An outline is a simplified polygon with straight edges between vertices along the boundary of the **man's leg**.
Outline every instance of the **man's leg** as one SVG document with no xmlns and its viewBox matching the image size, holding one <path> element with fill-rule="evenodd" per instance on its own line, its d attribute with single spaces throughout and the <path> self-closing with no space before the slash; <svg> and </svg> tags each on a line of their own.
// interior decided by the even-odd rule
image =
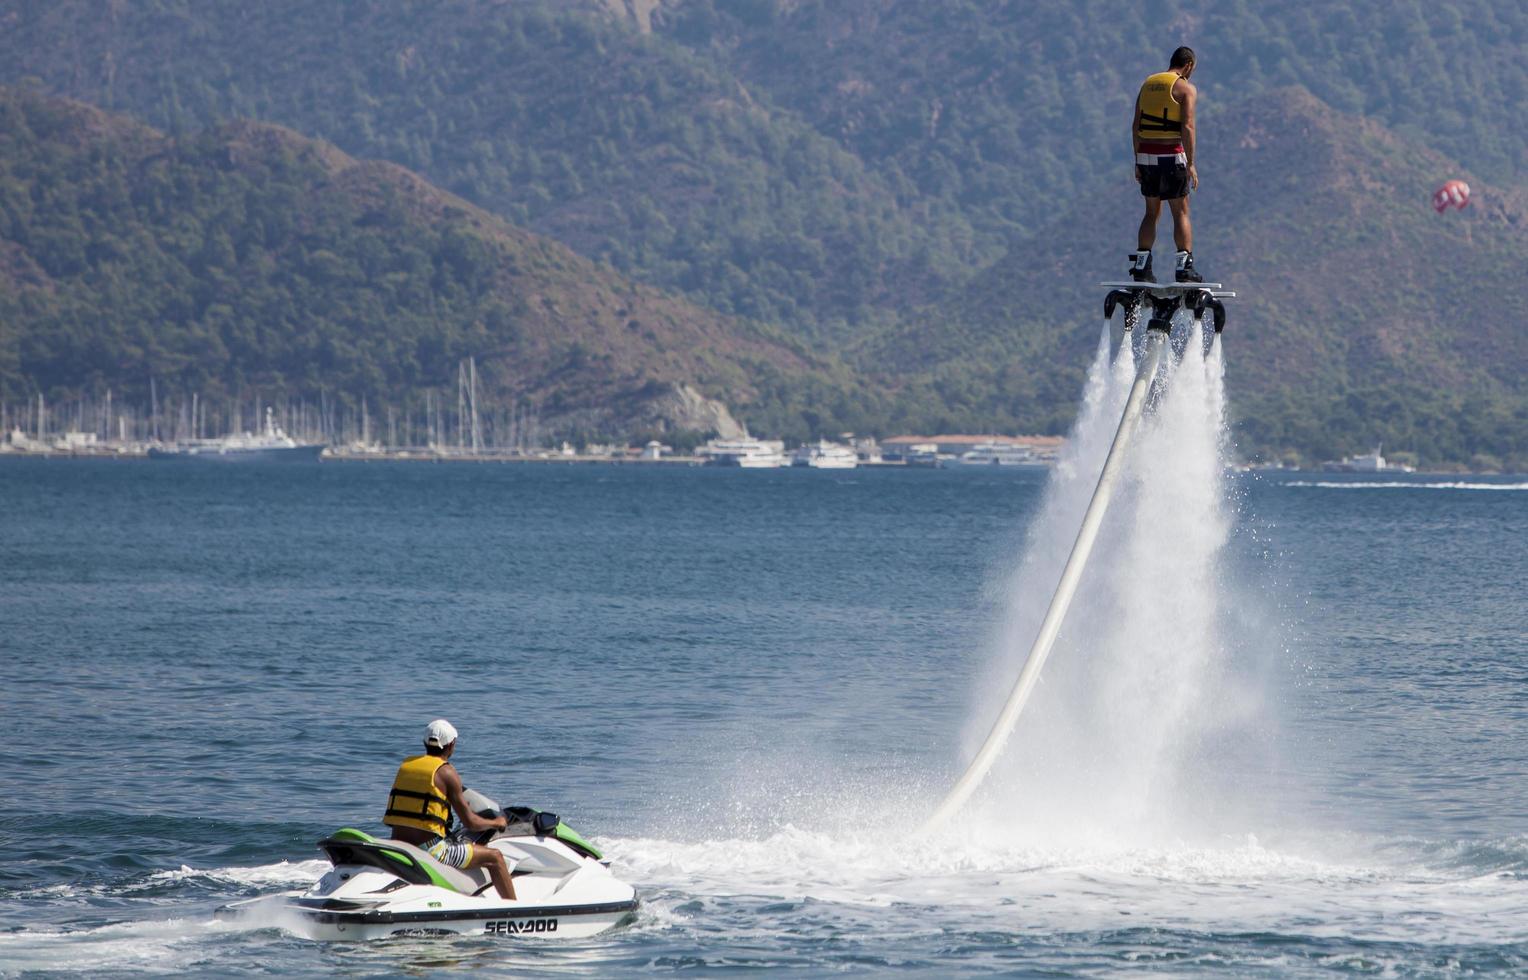
<svg viewBox="0 0 1528 980">
<path fill-rule="evenodd" d="M 1138 236 L 1138 251 L 1149 251 L 1154 243 L 1157 225 L 1159 220 L 1162 202 L 1160 198 L 1145 197 L 1145 213 L 1140 226 Z M 1176 211 L 1174 211 L 1175 223 L 1176 230 Z"/>
<path fill-rule="evenodd" d="M 466 865 L 468 869 L 486 866 L 500 896 L 508 901 L 516 899 L 511 875 L 503 854 L 497 849 L 471 844 L 471 855 Z"/>
<path fill-rule="evenodd" d="M 1185 195 L 1181 197 L 1170 199 L 1168 202 L 1174 225 L 1174 238 L 1177 249 L 1182 252 L 1193 252 L 1192 233 L 1189 205 L 1189 197 Z"/>
</svg>

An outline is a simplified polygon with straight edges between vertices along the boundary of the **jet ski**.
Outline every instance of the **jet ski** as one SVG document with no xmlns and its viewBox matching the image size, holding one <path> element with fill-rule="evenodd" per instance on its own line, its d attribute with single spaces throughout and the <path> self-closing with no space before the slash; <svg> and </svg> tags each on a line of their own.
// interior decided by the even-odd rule
<svg viewBox="0 0 1528 980">
<path fill-rule="evenodd" d="M 219 912 L 236 915 L 273 902 L 297 918 L 296 930 L 316 940 L 368 940 L 392 936 L 451 935 L 564 937 L 587 938 L 633 920 L 639 904 L 635 889 L 615 877 L 599 851 L 553 814 L 524 807 L 503 808 L 484 795 L 468 789 L 465 794 L 471 810 L 489 819 L 504 814 L 507 828 L 452 837 L 501 850 L 511 871 L 516 900 L 500 898 L 485 869 L 460 870 L 444 864 L 416 846 L 346 827 L 317 843 L 334 866 L 306 891 L 253 899 L 227 906 Z"/>
</svg>

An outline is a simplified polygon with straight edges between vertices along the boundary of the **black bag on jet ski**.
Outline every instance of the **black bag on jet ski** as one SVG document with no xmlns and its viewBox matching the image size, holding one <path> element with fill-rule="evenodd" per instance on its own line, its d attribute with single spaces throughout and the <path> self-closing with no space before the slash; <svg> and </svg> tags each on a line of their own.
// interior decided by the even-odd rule
<svg viewBox="0 0 1528 980">
<path fill-rule="evenodd" d="M 504 833 L 508 836 L 551 836 L 562 841 L 575 850 L 597 860 L 603 859 L 601 853 L 591 844 L 571 828 L 564 824 L 556 814 L 519 806 L 502 808 L 508 824 Z"/>
</svg>

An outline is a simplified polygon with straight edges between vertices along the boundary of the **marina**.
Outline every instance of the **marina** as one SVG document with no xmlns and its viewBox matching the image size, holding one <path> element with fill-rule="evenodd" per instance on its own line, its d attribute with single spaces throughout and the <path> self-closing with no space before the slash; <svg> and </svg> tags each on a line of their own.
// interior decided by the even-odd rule
<svg viewBox="0 0 1528 980">
<path fill-rule="evenodd" d="M 1066 441 L 1055 437 L 1016 437 L 1008 444 L 981 443 L 981 450 L 962 450 L 964 442 L 978 437 L 941 437 L 956 451 L 939 452 L 940 443 L 923 437 L 897 437 L 892 445 L 918 447 L 908 451 L 884 452 L 875 439 L 851 439 L 843 444 L 820 439 L 787 452 L 784 441 L 741 438 L 711 440 L 682 452 L 654 440 L 643 446 L 607 445 L 526 447 L 469 446 L 455 445 L 395 446 L 359 442 L 331 445 L 294 439 L 272 418 L 268 408 L 264 430 L 260 434 L 238 433 L 215 439 L 196 439 L 169 443 L 109 440 L 72 430 L 51 437 L 35 438 L 16 428 L 0 440 L 0 456 L 139 458 L 159 460 L 232 462 L 259 458 L 270 461 L 317 462 L 321 461 L 588 464 L 703 466 L 750 469 L 784 468 L 846 470 L 862 467 L 929 468 L 972 464 L 972 452 L 997 465 L 1043 468 L 1054 463 L 1055 453 Z"/>
</svg>

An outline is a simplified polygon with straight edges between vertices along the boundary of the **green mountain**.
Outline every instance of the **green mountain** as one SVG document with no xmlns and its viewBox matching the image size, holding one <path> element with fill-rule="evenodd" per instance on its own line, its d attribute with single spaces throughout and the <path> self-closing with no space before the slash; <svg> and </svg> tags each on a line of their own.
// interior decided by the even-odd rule
<svg viewBox="0 0 1528 980">
<path fill-rule="evenodd" d="M 229 118 L 262 118 L 332 142 L 353 155 L 394 161 L 526 228 L 550 235 L 633 276 L 718 309 L 841 339 L 958 285 L 1045 223 L 1058 202 L 1085 191 L 1122 159 L 1120 129 L 1136 83 L 1184 39 L 1200 48 L 1206 105 L 1224 104 L 1271 85 L 1302 84 L 1339 109 L 1377 118 L 1501 184 L 1521 184 L 1528 139 L 1514 109 L 1528 99 L 1528 71 L 1520 54 L 1528 17 L 1512 0 L 1402 2 L 1357 9 L 1244 2 L 1214 6 L 1090 0 L 1064 5 L 956 0 L 931 4 L 876 0 L 485 0 L 238 3 L 234 0 L 58 0 L 14 7 L 0 32 L 0 82 L 36 77 L 53 91 L 137 116 L 174 132 Z"/>
<path fill-rule="evenodd" d="M 977 0 L 472 0 L 236 3 L 232 0 L 59 0 L 0 8 L 0 77 L 129 113 L 179 137 L 234 118 L 264 119 L 328 141 L 356 157 L 390 160 L 527 230 L 549 236 L 635 280 L 820 344 L 842 347 L 879 381 L 872 396 L 830 365 L 810 383 L 761 377 L 735 401 L 796 434 L 812 423 L 867 429 L 1063 428 L 1075 406 L 1077 362 L 1037 366 L 1057 352 L 1025 323 L 1059 294 L 1015 296 L 1037 263 L 1085 283 L 1113 274 L 1137 204 L 1125 179 L 1124 121 L 1136 83 L 1184 41 L 1199 50 L 1207 181 L 1199 200 L 1201 258 L 1217 275 L 1278 288 L 1249 295 L 1242 309 L 1301 336 L 1303 361 L 1239 380 L 1242 443 L 1253 451 L 1330 455 L 1379 436 L 1437 459 L 1520 458 L 1496 411 L 1516 412 L 1528 367 L 1512 344 L 1481 353 L 1483 296 L 1519 306 L 1498 265 L 1517 242 L 1492 243 L 1492 214 L 1517 215 L 1528 148 L 1520 107 L 1528 103 L 1528 9 L 1513 0 L 1407 0 L 1365 7 L 1238 0 L 1216 5 L 1085 0 L 1065 5 Z M 1334 166 L 1294 131 L 1278 168 L 1233 154 L 1207 166 L 1236 139 L 1260 139 L 1236 108 L 1295 86 L 1312 94 L 1311 110 L 1389 134 Z M 1427 190 L 1456 175 L 1472 179 L 1477 205 L 1448 224 L 1419 225 Z M 1450 281 L 1416 254 L 1392 255 L 1379 241 L 1452 258 L 1442 230 L 1470 230 Z M 1326 289 L 1344 273 L 1340 324 L 1307 288 Z M 1320 213 L 1294 187 L 1316 197 L 1345 186 Z M 1077 246 L 1078 223 L 1090 221 L 1101 241 Z M 1066 323 L 1097 301 L 1089 292 L 1065 311 Z M 1249 213 L 1265 214 L 1265 225 L 1237 224 Z"/>
<path fill-rule="evenodd" d="M 1301 88 L 1270 91 L 1217 114 L 1201 155 L 1202 191 L 1194 197 L 1195 243 L 1206 275 L 1237 287 L 1224 340 L 1240 446 L 1245 453 L 1329 458 L 1384 442 L 1435 463 L 1483 454 L 1528 467 L 1528 340 L 1519 313 L 1528 299 L 1522 259 L 1528 252 L 1528 195 L 1494 186 L 1372 121 L 1336 112 Z M 1123 278 L 1140 208 L 1138 190 L 1125 175 L 1079 200 L 947 304 L 928 309 L 866 345 L 861 360 L 920 378 L 904 400 L 949 407 L 948 425 L 970 427 L 980 418 L 1058 426 L 1098 336 L 1101 296 L 1091 284 L 1099 278 Z M 1468 211 L 1435 214 L 1428 202 L 1437 173 L 1462 173 L 1475 189 L 1475 203 Z M 1170 224 L 1164 215 L 1156 248 L 1170 276 Z"/>
<path fill-rule="evenodd" d="M 1182 43 L 1196 48 L 1200 64 L 1194 80 L 1207 107 L 1230 104 L 1265 90 L 1299 84 L 1336 109 L 1384 122 L 1404 138 L 1439 151 L 1493 182 L 1522 187 L 1528 144 L 1520 109 L 1528 99 L 1528 8 L 1511 0 L 1409 0 L 1367 5 L 1239 0 L 1219 4 L 1080 0 L 1059 4 L 1009 0 L 944 0 L 934 3 L 870 0 L 687 0 L 661 4 L 646 18 L 654 33 L 707 56 L 866 161 L 892 184 L 914 186 L 927 206 L 955 208 L 985 238 L 1035 231 L 1054 209 L 1127 161 L 1124 132 L 1137 84 L 1150 72 L 1165 69 L 1170 51 Z"/>
<path fill-rule="evenodd" d="M 472 356 L 481 370 L 485 415 L 532 414 L 546 432 L 598 435 L 724 426 L 724 403 L 758 426 L 806 433 L 837 422 L 829 389 L 868 405 L 842 369 L 764 328 L 718 315 L 631 282 L 546 238 L 523 231 L 391 164 L 363 161 L 279 127 L 241 122 L 175 138 L 80 103 L 0 88 L 0 400 L 21 400 L 37 389 L 56 399 L 114 388 L 119 398 L 147 403 L 152 379 L 160 396 L 199 394 L 204 405 L 257 395 L 270 402 L 300 397 L 424 411 L 424 396 L 454 402 L 458 362 Z M 808 400 L 814 412 L 803 418 L 797 407 Z"/>
<path fill-rule="evenodd" d="M 65 0 L 20 6 L 5 16 L 0 34 L 0 82 L 38 78 L 48 90 L 134 115 L 174 133 L 237 117 L 267 120 L 331 142 L 355 156 L 391 160 L 529 230 L 547 234 L 640 280 L 689 295 L 720 311 L 811 329 L 858 322 L 931 294 L 942 283 L 958 280 L 977 260 L 958 228 L 931 224 L 856 156 L 751 91 L 705 58 L 572 5 L 470 0 L 341 3 L 148 0 L 132 4 Z"/>
</svg>

